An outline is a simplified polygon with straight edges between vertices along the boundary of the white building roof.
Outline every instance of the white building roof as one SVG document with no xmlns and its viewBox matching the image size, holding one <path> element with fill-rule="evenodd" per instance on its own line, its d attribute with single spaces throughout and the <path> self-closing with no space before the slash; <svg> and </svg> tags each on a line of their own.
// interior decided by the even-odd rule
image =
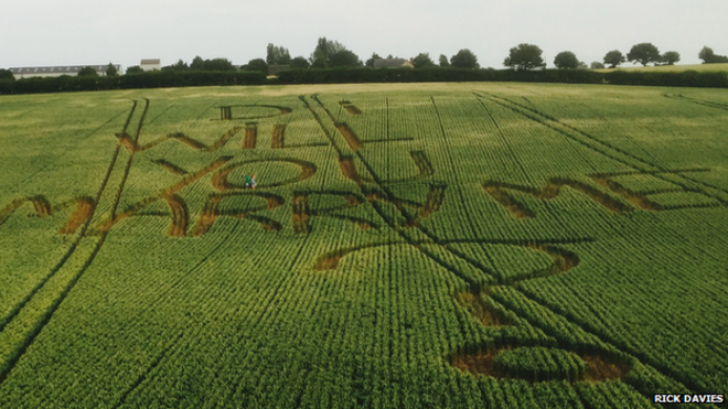
<svg viewBox="0 0 728 409">
<path fill-rule="evenodd" d="M 82 69 L 87 66 L 92 68 L 98 72 L 105 72 L 108 67 L 108 64 L 104 65 L 88 65 L 66 66 L 57 66 L 35 67 L 13 67 L 8 69 L 15 75 L 34 74 L 51 74 L 55 73 L 68 74 L 77 74 Z M 120 70 L 120 64 L 111 64 L 118 70 Z"/>
</svg>

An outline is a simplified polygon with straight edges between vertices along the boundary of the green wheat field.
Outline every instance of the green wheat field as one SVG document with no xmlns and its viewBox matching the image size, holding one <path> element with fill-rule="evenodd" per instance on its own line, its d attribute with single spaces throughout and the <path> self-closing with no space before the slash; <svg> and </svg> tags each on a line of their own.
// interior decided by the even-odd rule
<svg viewBox="0 0 728 409">
<path fill-rule="evenodd" d="M 728 393 L 728 93 L 722 90 L 633 87 L 474 83 L 183 88 L 0 97 L 0 408 L 653 408 L 653 393 Z M 257 189 L 245 188 L 245 175 L 257 175 Z"/>
</svg>

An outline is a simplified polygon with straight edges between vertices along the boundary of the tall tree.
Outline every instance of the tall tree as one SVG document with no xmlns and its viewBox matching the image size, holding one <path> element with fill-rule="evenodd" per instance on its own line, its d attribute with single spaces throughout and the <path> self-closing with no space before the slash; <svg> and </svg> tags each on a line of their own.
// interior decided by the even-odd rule
<svg viewBox="0 0 728 409">
<path fill-rule="evenodd" d="M 329 61 L 329 67 L 337 67 L 346 66 L 350 67 L 361 66 L 362 64 L 357 55 L 352 52 L 348 50 L 342 50 L 337 52 L 330 56 Z"/>
<path fill-rule="evenodd" d="M 728 63 L 728 56 L 716 55 L 712 49 L 706 46 L 705 45 L 699 54 L 699 58 L 702 59 L 704 64 L 721 63 Z"/>
<path fill-rule="evenodd" d="M 630 51 L 627 55 L 627 60 L 634 63 L 639 63 L 645 66 L 649 63 L 655 63 L 661 61 L 662 57 L 657 47 L 650 43 L 639 43 L 641 44 L 634 45 Z"/>
<path fill-rule="evenodd" d="M 509 54 L 504 61 L 504 66 L 515 68 L 521 67 L 526 70 L 530 70 L 538 66 L 545 66 L 545 65 L 541 56 L 543 52 L 538 46 L 526 43 L 522 43 L 517 46 L 510 49 Z"/>
<path fill-rule="evenodd" d="M 450 64 L 448 58 L 443 54 L 442 53 L 439 57 L 439 66 L 442 67 L 448 67 Z"/>
<path fill-rule="evenodd" d="M 274 44 L 270 43 L 267 46 L 267 50 L 266 63 L 269 64 L 275 64 L 275 63 L 277 56 L 277 47 L 274 46 Z"/>
<path fill-rule="evenodd" d="M 451 57 L 450 61 L 450 65 L 457 68 L 462 68 L 473 69 L 478 67 L 477 58 L 469 49 L 461 49 L 457 54 Z"/>
<path fill-rule="evenodd" d="M 293 68 L 306 69 L 310 66 L 309 62 L 305 57 L 300 56 L 293 58 L 290 63 L 290 66 Z"/>
<path fill-rule="evenodd" d="M 708 64 L 713 62 L 712 61 L 715 55 L 713 50 L 710 47 L 704 46 L 702 50 L 701 50 L 699 54 L 699 58 L 702 59 L 704 64 Z"/>
<path fill-rule="evenodd" d="M 169 66 L 163 67 L 162 70 L 182 71 L 186 71 L 190 68 L 187 63 L 186 64 L 183 60 L 179 59 L 178 62 Z"/>
<path fill-rule="evenodd" d="M 224 58 L 217 58 L 213 59 L 204 61 L 204 69 L 208 71 L 235 71 L 236 69 L 232 62 Z"/>
<path fill-rule="evenodd" d="M 367 60 L 366 59 L 365 65 L 369 67 L 374 67 L 374 61 L 377 59 L 381 59 L 383 58 L 376 53 L 372 53 L 372 57 Z"/>
<path fill-rule="evenodd" d="M 604 64 L 611 66 L 608 68 L 614 68 L 623 63 L 627 61 L 625 57 L 619 50 L 612 50 L 605 55 L 603 59 Z"/>
<path fill-rule="evenodd" d="M 258 71 L 263 73 L 267 75 L 268 73 L 268 64 L 261 58 L 253 59 L 248 62 L 248 64 L 241 67 L 242 70 L 251 71 Z"/>
<path fill-rule="evenodd" d="M 118 71 L 116 67 L 110 62 L 107 66 L 106 72 L 106 76 L 110 77 L 114 77 L 118 76 Z"/>
<path fill-rule="evenodd" d="M 665 52 L 662 56 L 662 60 L 665 64 L 670 65 L 674 65 L 675 63 L 680 61 L 680 55 L 678 52 L 672 51 L 667 51 L 669 52 Z"/>
<path fill-rule="evenodd" d="M 13 80 L 15 79 L 13 74 L 10 70 L 4 69 L 0 69 L 0 80 Z"/>
<path fill-rule="evenodd" d="M 424 68 L 433 67 L 434 63 L 430 57 L 429 58 L 429 53 L 419 53 L 413 60 L 413 64 L 415 68 Z"/>
<path fill-rule="evenodd" d="M 594 61 L 596 62 L 592 62 L 590 66 L 591 69 L 604 69 L 605 67 L 606 66 L 602 63 L 598 62 Z"/>
<path fill-rule="evenodd" d="M 331 56 L 341 51 L 347 51 L 346 47 L 342 44 L 336 41 L 330 41 L 323 37 L 318 39 L 318 42 L 316 47 L 310 58 L 312 64 L 311 68 L 323 68 L 328 67 L 330 62 L 329 60 Z"/>
<path fill-rule="evenodd" d="M 81 77 L 81 76 L 96 77 L 98 76 L 98 74 L 94 68 L 87 66 L 86 66 L 79 71 L 77 75 Z"/>
<path fill-rule="evenodd" d="M 285 65 L 290 64 L 291 58 L 288 49 L 281 46 L 276 46 L 270 42 L 267 47 L 267 52 L 266 63 L 274 65 Z"/>
<path fill-rule="evenodd" d="M 190 69 L 193 70 L 204 70 L 205 68 L 205 63 L 203 59 L 199 56 L 196 56 L 192 61 L 190 65 Z"/>
<path fill-rule="evenodd" d="M 560 69 L 575 69 L 579 67 L 579 61 L 573 52 L 568 51 L 564 51 L 556 55 L 554 62 L 555 66 Z"/>
</svg>

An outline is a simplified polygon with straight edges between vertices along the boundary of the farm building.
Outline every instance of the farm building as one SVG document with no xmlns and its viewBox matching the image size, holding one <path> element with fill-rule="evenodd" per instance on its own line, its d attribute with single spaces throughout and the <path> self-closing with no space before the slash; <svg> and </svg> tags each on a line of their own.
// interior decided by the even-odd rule
<svg viewBox="0 0 728 409">
<path fill-rule="evenodd" d="M 276 75 L 279 73 L 290 69 L 290 65 L 268 65 L 268 75 Z"/>
<path fill-rule="evenodd" d="M 414 66 L 411 60 L 407 60 L 402 58 L 389 58 L 385 59 L 374 59 L 374 67 L 377 68 L 385 67 L 390 68 L 395 68 L 404 67 L 413 68 Z"/>
<path fill-rule="evenodd" d="M 9 69 L 13 74 L 16 79 L 38 77 L 58 77 L 63 75 L 76 76 L 80 70 L 87 66 L 93 68 L 99 76 L 105 76 L 108 64 L 104 65 L 87 65 L 65 66 L 30 67 L 13 67 Z M 119 72 L 122 67 L 118 64 L 112 64 Z"/>
<path fill-rule="evenodd" d="M 542 64 L 531 68 L 530 71 L 541 71 L 545 70 L 546 64 Z M 522 71 L 527 69 L 524 66 L 520 65 L 515 65 L 512 67 L 514 71 Z"/>
<path fill-rule="evenodd" d="M 161 60 L 159 59 L 142 59 L 140 63 L 140 68 L 144 71 L 153 71 L 155 70 L 159 71 L 161 68 Z"/>
</svg>

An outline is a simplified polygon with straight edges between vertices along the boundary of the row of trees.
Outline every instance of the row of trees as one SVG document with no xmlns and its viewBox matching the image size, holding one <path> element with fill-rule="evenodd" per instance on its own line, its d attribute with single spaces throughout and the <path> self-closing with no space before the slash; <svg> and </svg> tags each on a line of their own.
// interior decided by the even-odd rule
<svg viewBox="0 0 728 409">
<path fill-rule="evenodd" d="M 699 58 L 703 60 L 704 64 L 721 63 L 728 63 L 728 56 L 716 55 L 712 49 L 706 46 L 699 52 Z"/>
<path fill-rule="evenodd" d="M 268 43 L 266 59 L 253 59 L 241 68 L 266 72 L 269 65 L 288 65 L 294 69 L 349 67 L 360 67 L 364 66 L 373 67 L 375 59 L 384 59 L 375 52 L 365 63 L 353 52 L 337 41 L 329 40 L 322 36 L 318 41 L 314 50 L 308 59 L 300 56 L 291 59 L 289 51 L 285 48 Z M 449 59 L 444 55 L 439 56 L 439 66 L 444 67 L 452 66 L 458 68 L 478 68 L 477 58 L 469 49 L 463 49 Z M 427 53 L 419 53 L 412 61 L 415 68 L 424 68 L 437 66 Z M 395 58 L 390 54 L 387 58 Z"/>
<path fill-rule="evenodd" d="M 266 59 L 257 58 L 240 67 L 241 70 L 267 73 L 270 65 L 286 65 L 294 69 L 374 66 L 375 60 L 383 58 L 376 53 L 363 63 L 358 56 L 339 42 L 322 37 L 318 39 L 316 47 L 308 58 L 301 56 L 291 58 L 288 48 L 268 43 Z M 626 62 L 640 63 L 644 66 L 650 63 L 672 65 L 680 61 L 680 54 L 672 50 L 661 54 L 656 46 L 650 43 L 642 43 L 634 46 L 626 56 L 618 50 L 609 51 L 604 57 L 603 62 L 592 62 L 590 68 L 595 69 L 608 67 L 614 68 Z M 415 68 L 449 67 L 469 69 L 479 68 L 477 56 L 468 49 L 462 49 L 448 59 L 446 55 L 440 55 L 436 64 L 428 53 L 421 53 L 410 60 Z M 503 64 L 514 69 L 530 70 L 547 66 L 542 57 L 543 51 L 536 45 L 523 43 L 511 49 Z M 189 65 L 180 59 L 176 64 L 161 68 L 162 70 L 189 71 L 235 71 L 239 69 L 228 60 L 223 58 L 204 60 L 197 55 Z M 554 58 L 554 65 L 560 69 L 589 68 L 572 51 L 563 51 Z M 717 55 L 708 47 L 704 47 L 699 56 L 706 63 L 728 62 L 728 57 Z M 141 68 L 137 66 L 128 68 L 127 73 L 141 72 Z M 390 54 L 387 58 L 393 58 Z"/>
<path fill-rule="evenodd" d="M 642 43 L 633 46 L 629 53 L 625 56 L 618 50 L 609 51 L 603 58 L 603 63 L 597 62 L 592 62 L 589 68 L 596 69 L 605 68 L 606 64 L 610 68 L 614 68 L 628 61 L 635 63 L 639 63 L 645 66 L 649 63 L 668 65 L 673 65 L 680 60 L 680 54 L 674 51 L 669 51 L 663 54 L 653 45 L 649 43 Z M 569 51 L 558 53 L 553 63 L 557 68 L 564 69 L 587 68 L 587 65 L 583 62 L 579 61 L 575 54 Z M 515 52 L 519 55 L 535 56 L 536 66 L 543 65 L 538 47 L 526 44 L 521 44 Z M 504 64 L 507 66 L 513 66 L 508 57 Z M 514 48 L 510 52 L 514 54 Z"/>
<path fill-rule="evenodd" d="M 286 65 L 294 69 L 373 66 L 376 59 L 383 59 L 375 52 L 364 64 L 356 54 L 337 41 L 328 40 L 324 37 L 319 39 L 315 49 L 308 59 L 302 56 L 291 58 L 288 49 L 268 43 L 266 59 L 259 58 L 250 60 L 246 65 L 240 66 L 240 70 L 268 73 L 268 65 Z M 592 62 L 590 68 L 595 69 L 608 67 L 614 68 L 628 61 L 645 65 L 650 63 L 672 65 L 680 61 L 680 54 L 674 51 L 669 51 L 663 54 L 652 43 L 642 43 L 634 46 L 626 56 L 618 50 L 609 51 L 603 58 L 603 63 Z M 477 56 L 468 49 L 462 49 L 448 59 L 446 55 L 440 55 L 437 64 L 428 53 L 420 53 L 411 60 L 414 68 L 450 67 L 469 69 L 479 68 Z M 530 70 L 546 66 L 542 56 L 542 50 L 536 45 L 524 43 L 510 49 L 509 54 L 504 61 L 504 66 L 516 69 Z M 204 59 L 197 55 L 189 65 L 181 59 L 175 64 L 163 67 L 162 71 L 206 71 L 227 72 L 238 71 L 238 67 L 226 58 Z M 573 52 L 565 51 L 557 54 L 553 64 L 560 69 L 588 68 L 586 64 L 580 61 Z M 706 46 L 700 51 L 699 56 L 705 63 L 728 63 L 728 57 L 715 54 L 712 49 Z M 97 76 L 94 68 L 86 67 L 79 72 L 78 76 Z M 138 65 L 127 68 L 126 74 L 132 74 L 144 72 Z M 119 75 L 116 69 L 110 62 L 106 71 L 107 76 Z M 0 69 L 0 78 L 12 79 L 13 75 L 10 71 Z M 390 54 L 387 58 L 393 58 Z"/>
<path fill-rule="evenodd" d="M 297 57 L 291 60 L 287 49 L 269 44 L 267 63 L 272 64 L 286 64 L 286 60 L 294 68 L 325 68 L 343 66 L 354 67 L 364 65 L 374 67 L 374 60 L 383 58 L 375 53 L 363 64 L 355 54 L 338 42 L 320 38 L 314 51 L 308 60 L 302 57 Z M 633 46 L 629 53 L 625 56 L 618 50 L 613 50 L 607 53 L 603 59 L 603 63 L 593 62 L 590 68 L 604 68 L 606 64 L 612 69 L 626 62 L 640 63 L 644 66 L 650 63 L 658 65 L 673 65 L 681 60 L 680 54 L 675 51 L 669 51 L 661 54 L 656 46 L 650 43 L 641 43 Z M 430 57 L 428 53 L 420 53 L 411 60 L 414 68 L 443 67 L 449 67 L 475 69 L 479 67 L 476 56 L 469 49 L 462 49 L 449 59 L 444 55 L 440 55 L 437 65 Z M 521 44 L 509 50 L 509 55 L 504 61 L 504 66 L 529 70 L 546 66 L 542 58 L 542 51 L 538 46 L 530 44 Z M 553 62 L 557 68 L 564 69 L 587 68 L 586 63 L 579 61 L 573 52 L 565 51 L 558 54 Z M 706 63 L 728 62 L 728 57 L 716 55 L 710 47 L 704 47 L 698 56 Z"/>
<path fill-rule="evenodd" d="M 189 65 L 181 59 L 176 63 L 168 66 L 162 67 L 162 71 L 172 70 L 173 71 L 217 71 L 221 72 L 230 71 L 237 71 L 238 69 L 232 62 L 225 58 L 203 59 L 199 56 L 196 56 Z M 143 70 L 138 66 L 134 66 L 127 69 L 127 73 L 139 73 Z"/>
<path fill-rule="evenodd" d="M 266 58 L 253 59 L 239 69 L 245 71 L 254 71 L 268 73 L 269 65 L 286 65 L 293 69 L 374 66 L 375 59 L 383 59 L 375 52 L 364 64 L 356 54 L 337 41 L 328 40 L 324 37 L 319 39 L 315 49 L 308 59 L 302 56 L 291 58 L 288 49 L 268 43 Z M 626 56 L 618 50 L 609 51 L 604 57 L 603 62 L 592 62 L 589 68 L 596 69 L 608 67 L 614 68 L 628 61 L 645 66 L 650 63 L 657 65 L 672 65 L 680 61 L 680 54 L 672 50 L 661 54 L 656 46 L 650 43 L 642 43 L 634 46 Z M 470 69 L 479 68 L 477 56 L 468 49 L 461 49 L 449 59 L 441 53 L 436 64 L 428 53 L 420 53 L 411 60 L 414 68 L 448 67 Z M 504 66 L 516 69 L 530 70 L 547 66 L 542 57 L 542 50 L 536 45 L 524 43 L 510 49 L 509 54 L 504 61 Z M 189 65 L 181 59 L 175 64 L 163 67 L 161 71 L 198 71 L 233 72 L 239 70 L 226 58 L 204 59 L 197 55 Z M 578 59 L 572 51 L 563 51 L 554 58 L 554 65 L 560 69 L 588 68 L 586 64 Z M 698 54 L 704 64 L 719 63 L 728 63 L 728 56 L 716 55 L 712 49 L 706 46 Z M 81 76 L 97 76 L 97 72 L 92 67 L 86 67 L 77 74 Z M 106 76 L 116 76 L 120 73 L 110 62 L 106 71 Z M 14 79 L 13 74 L 8 70 L 0 69 L 0 79 Z M 132 74 L 144 72 L 139 66 L 130 66 L 125 73 Z M 394 58 L 389 54 L 388 59 Z"/>
<path fill-rule="evenodd" d="M 618 50 L 614 50 L 607 53 L 603 59 L 604 63 L 594 62 L 590 65 L 592 69 L 604 68 L 606 64 L 613 68 L 627 61 L 644 64 L 643 66 L 651 62 L 659 63 L 663 63 L 671 65 L 680 60 L 679 53 L 672 51 L 660 54 L 658 48 L 648 42 L 634 45 L 626 57 Z M 538 46 L 525 43 L 511 49 L 509 55 L 504 61 L 504 65 L 516 69 L 522 69 L 529 70 L 546 65 L 541 57 L 542 51 Z M 560 69 L 566 69 L 587 68 L 586 64 L 578 59 L 574 53 L 570 51 L 565 51 L 556 55 L 554 62 L 555 66 Z"/>
<path fill-rule="evenodd" d="M 641 43 L 633 46 L 626 56 L 619 50 L 611 50 L 603 57 L 603 63 L 597 62 L 592 62 L 590 68 L 595 69 L 605 68 L 606 65 L 613 69 L 626 62 L 640 63 L 644 66 L 651 63 L 658 65 L 673 65 L 682 58 L 677 51 L 669 51 L 661 54 L 658 48 L 650 43 Z M 528 70 L 538 67 L 544 67 L 545 63 L 541 57 L 542 51 L 538 46 L 527 44 L 522 44 L 510 50 L 510 55 L 504 60 L 504 65 L 514 68 L 520 68 Z M 565 51 L 557 54 L 553 64 L 558 68 L 563 69 L 588 68 L 586 64 L 580 61 L 573 52 Z M 699 54 L 699 58 L 703 60 L 704 64 L 717 63 L 728 63 L 728 57 L 714 54 L 713 50 L 706 45 Z"/>
<path fill-rule="evenodd" d="M 605 65 L 609 65 L 610 68 L 614 68 L 627 61 L 635 63 L 639 63 L 645 66 L 650 63 L 666 65 L 673 65 L 680 60 L 680 54 L 675 51 L 669 51 L 661 54 L 656 46 L 650 43 L 641 43 L 632 47 L 629 53 L 625 56 L 618 50 L 613 50 L 607 53 L 603 60 Z"/>
</svg>

